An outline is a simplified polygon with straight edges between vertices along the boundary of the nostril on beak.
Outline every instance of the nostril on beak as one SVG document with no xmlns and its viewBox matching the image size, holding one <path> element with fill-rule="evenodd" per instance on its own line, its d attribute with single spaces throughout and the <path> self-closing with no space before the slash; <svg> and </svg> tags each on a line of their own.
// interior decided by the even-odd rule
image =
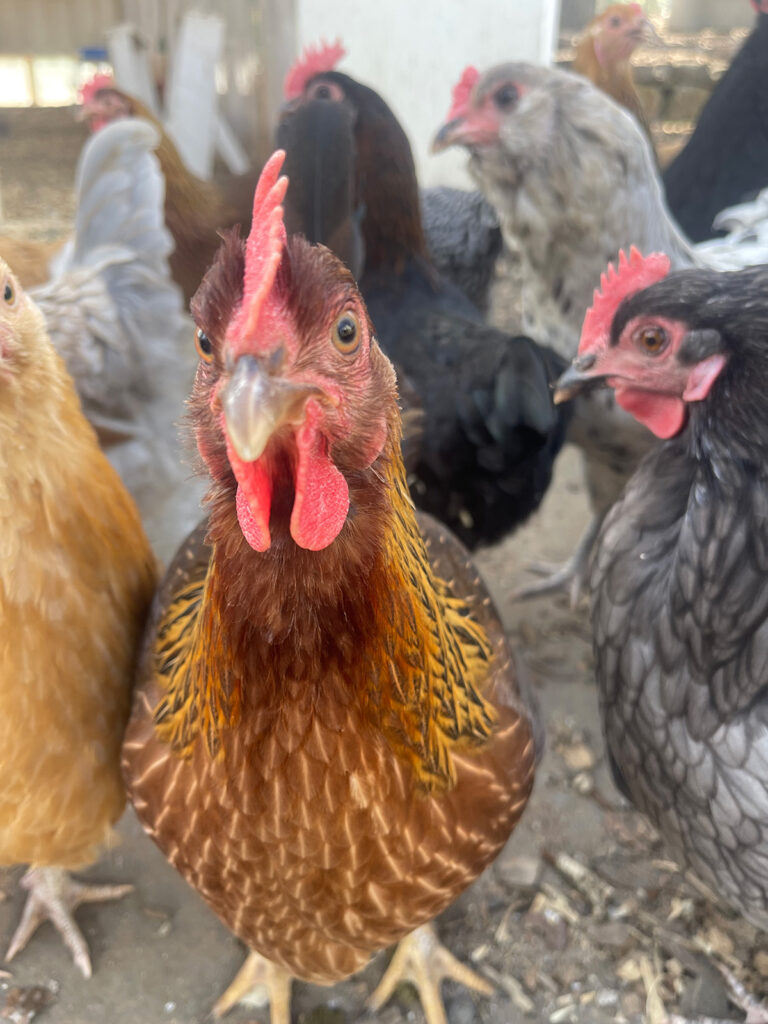
<svg viewBox="0 0 768 1024">
<path fill-rule="evenodd" d="M 590 369 L 595 365 L 596 357 L 593 353 L 587 353 L 574 360 L 573 365 L 574 369 L 580 372 L 584 372 Z"/>
</svg>

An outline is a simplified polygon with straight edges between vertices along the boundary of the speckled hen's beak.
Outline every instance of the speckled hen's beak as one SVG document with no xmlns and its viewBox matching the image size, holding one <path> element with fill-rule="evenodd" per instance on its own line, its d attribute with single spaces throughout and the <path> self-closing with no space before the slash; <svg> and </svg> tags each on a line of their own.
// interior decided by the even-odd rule
<svg viewBox="0 0 768 1024">
<path fill-rule="evenodd" d="M 455 144 L 459 144 L 462 138 L 462 130 L 464 118 L 457 117 L 444 124 L 439 130 L 433 140 L 431 146 L 431 152 L 435 154 L 440 152 Z"/>
<path fill-rule="evenodd" d="M 245 355 L 238 359 L 234 372 L 222 395 L 222 405 L 229 438 L 239 458 L 246 462 L 253 462 L 261 457 L 270 439 L 280 427 L 291 424 L 298 425 L 303 421 L 306 400 L 318 390 L 306 385 L 297 384 L 280 377 L 272 376 L 262 361 L 253 356 Z"/>
<path fill-rule="evenodd" d="M 571 399 L 588 388 L 604 386 L 607 380 L 606 376 L 598 373 L 590 373 L 596 362 L 596 356 L 592 353 L 585 353 L 584 355 L 578 356 L 554 384 L 553 404 L 559 404 Z"/>
</svg>

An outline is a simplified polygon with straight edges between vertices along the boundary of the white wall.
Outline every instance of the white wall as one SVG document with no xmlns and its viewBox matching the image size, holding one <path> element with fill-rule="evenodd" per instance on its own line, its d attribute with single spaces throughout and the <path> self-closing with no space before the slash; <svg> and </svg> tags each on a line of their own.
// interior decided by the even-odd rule
<svg viewBox="0 0 768 1024">
<path fill-rule="evenodd" d="M 445 184 L 472 187 L 465 170 L 466 156 L 456 149 L 433 157 L 429 152 L 431 140 L 450 108 L 451 90 L 466 65 L 474 64 L 481 72 L 498 63 L 513 60 L 550 63 L 559 12 L 559 0 L 296 0 L 296 27 L 299 50 L 309 43 L 341 39 L 348 53 L 337 67 L 377 90 L 393 110 L 409 136 L 421 185 Z"/>
</svg>

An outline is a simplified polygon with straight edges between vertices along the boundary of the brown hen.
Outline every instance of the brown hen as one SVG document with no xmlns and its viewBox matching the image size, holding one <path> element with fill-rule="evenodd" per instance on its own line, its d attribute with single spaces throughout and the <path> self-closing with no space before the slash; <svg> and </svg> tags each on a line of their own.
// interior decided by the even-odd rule
<svg viewBox="0 0 768 1024">
<path fill-rule="evenodd" d="M 652 28 L 639 3 L 611 4 L 591 20 L 577 42 L 572 70 L 586 77 L 634 115 L 645 131 L 653 147 L 652 133 L 648 116 L 634 81 L 630 59 L 633 52 L 643 41 Z"/>
<path fill-rule="evenodd" d="M 0 619 L 4 641 L 0 650 L 0 864 L 30 863 L 23 884 L 31 893 L 7 956 L 8 960 L 22 947 L 43 918 L 51 917 L 86 977 L 91 969 L 87 946 L 70 913 L 82 901 L 116 898 L 130 886 L 84 886 L 69 880 L 64 871 L 93 863 L 126 804 L 118 756 L 128 711 L 138 643 L 155 584 L 155 565 L 135 507 L 98 445 L 95 434 L 82 413 L 73 384 L 47 336 L 41 312 L 23 292 L 5 262 L 0 262 L 0 460 L 4 485 L 0 497 L 3 537 L 0 547 Z"/>
<path fill-rule="evenodd" d="M 201 361 L 190 408 L 198 446 L 212 478 L 209 518 L 187 540 L 169 570 L 155 602 L 123 755 L 126 781 L 139 818 L 169 859 L 253 953 L 215 1009 L 222 1014 L 260 981 L 271 987 L 273 1022 L 288 1022 L 290 976 L 328 985 L 362 967 L 373 953 L 425 924 L 456 898 L 497 854 L 521 815 L 533 784 L 534 742 L 499 619 L 463 547 L 431 518 L 417 517 L 405 486 L 394 372 L 378 346 L 353 276 L 330 251 L 297 237 L 286 242 L 280 205 L 287 181 L 278 177 L 284 154 L 278 153 L 266 165 L 255 198 L 252 231 L 246 246 L 230 234 L 194 301 Z M 437 983 L 447 973 L 488 992 L 488 986 L 421 931 L 401 948 L 372 1001 L 380 1005 L 401 975 L 418 976 L 429 1024 L 445 1021 Z"/>
</svg>

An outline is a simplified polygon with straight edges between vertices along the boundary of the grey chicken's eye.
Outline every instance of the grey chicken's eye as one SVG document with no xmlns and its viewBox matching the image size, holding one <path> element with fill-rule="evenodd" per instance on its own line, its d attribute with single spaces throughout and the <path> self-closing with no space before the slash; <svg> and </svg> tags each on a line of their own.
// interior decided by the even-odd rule
<svg viewBox="0 0 768 1024">
<path fill-rule="evenodd" d="M 196 332 L 195 340 L 197 352 L 203 361 L 210 363 L 213 358 L 213 346 L 208 336 L 199 327 Z"/>
<path fill-rule="evenodd" d="M 508 109 L 516 103 L 519 97 L 519 93 L 517 87 L 512 83 L 505 83 L 496 90 L 493 97 L 494 102 L 497 107 L 502 110 Z"/>
<path fill-rule="evenodd" d="M 641 328 L 636 335 L 636 340 L 640 348 L 650 354 L 658 354 L 666 347 L 668 340 L 667 332 L 661 327 L 657 326 Z"/>
<path fill-rule="evenodd" d="M 359 325 L 355 314 L 351 312 L 345 312 L 335 323 L 332 334 L 332 341 L 337 350 L 346 355 L 354 353 L 359 346 Z"/>
<path fill-rule="evenodd" d="M 14 290 L 10 282 L 6 282 L 3 295 L 4 300 L 7 304 L 11 304 L 14 299 Z"/>
</svg>

